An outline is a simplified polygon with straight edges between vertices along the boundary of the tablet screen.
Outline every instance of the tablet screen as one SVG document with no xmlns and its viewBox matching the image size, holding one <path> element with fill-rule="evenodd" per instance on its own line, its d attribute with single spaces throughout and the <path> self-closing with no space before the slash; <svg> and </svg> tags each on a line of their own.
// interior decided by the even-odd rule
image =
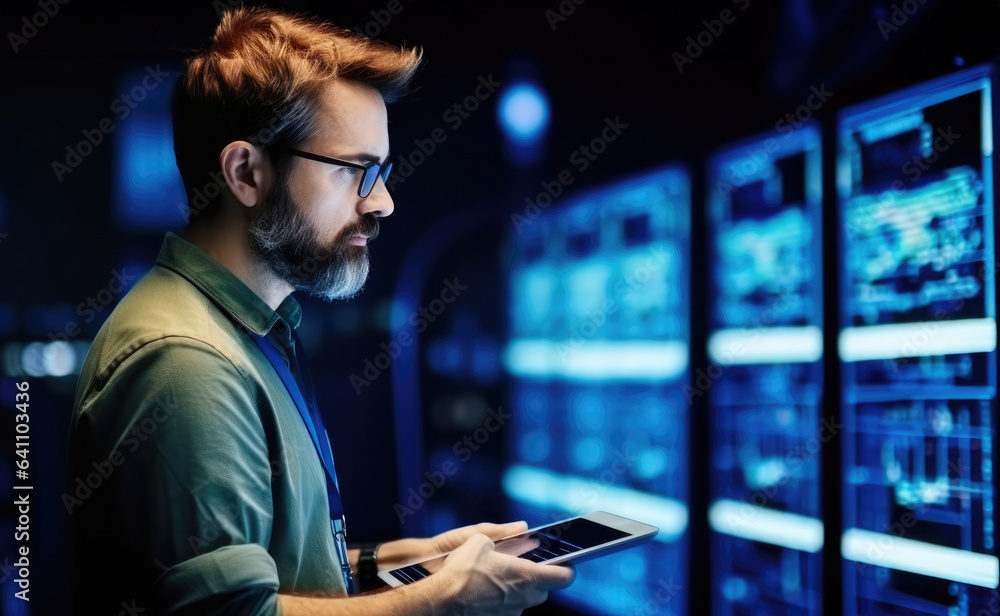
<svg viewBox="0 0 1000 616">
<path fill-rule="evenodd" d="M 540 562 L 607 543 L 628 536 L 629 533 L 583 518 L 578 518 L 539 529 L 529 535 L 507 539 L 497 543 L 497 551 L 521 557 L 536 562 Z"/>
<path fill-rule="evenodd" d="M 630 536 L 629 533 L 583 518 L 576 518 L 496 542 L 496 551 L 536 562 L 541 562 Z M 442 556 L 419 564 L 393 570 L 388 573 L 405 584 L 413 582 L 439 570 L 446 558 Z"/>
</svg>

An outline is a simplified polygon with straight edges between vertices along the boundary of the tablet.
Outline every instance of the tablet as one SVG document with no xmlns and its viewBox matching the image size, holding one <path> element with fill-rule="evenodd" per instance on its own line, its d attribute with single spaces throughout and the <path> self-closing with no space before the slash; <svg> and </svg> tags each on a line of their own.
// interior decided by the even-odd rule
<svg viewBox="0 0 1000 616">
<path fill-rule="evenodd" d="M 496 551 L 544 564 L 576 563 L 637 546 L 652 540 L 660 529 L 655 527 L 605 512 L 597 511 L 526 531 L 494 542 Z M 390 586 L 398 587 L 421 579 L 439 570 L 444 562 L 446 554 L 432 559 L 395 569 L 378 572 L 380 579 Z"/>
</svg>

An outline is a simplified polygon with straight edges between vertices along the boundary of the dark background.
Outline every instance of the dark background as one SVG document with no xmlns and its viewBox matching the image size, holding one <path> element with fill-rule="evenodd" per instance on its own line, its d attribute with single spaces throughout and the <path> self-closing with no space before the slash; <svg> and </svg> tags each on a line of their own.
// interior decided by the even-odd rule
<svg viewBox="0 0 1000 616">
<path fill-rule="evenodd" d="M 606 119 L 618 117 L 630 127 L 578 180 L 574 190 L 668 161 L 683 161 L 693 173 L 695 238 L 705 189 L 701 176 L 707 154 L 723 143 L 774 128 L 776 121 L 806 102 L 813 86 L 834 93 L 817 114 L 829 143 L 836 109 L 1000 55 L 1000 4 L 993 2 L 850 0 L 761 0 L 647 3 L 598 0 L 560 4 L 568 16 L 551 27 L 545 11 L 559 11 L 557 0 L 481 3 L 402 0 L 403 10 L 378 29 L 377 39 L 423 46 L 426 58 L 410 96 L 388 108 L 393 152 L 410 152 L 414 140 L 443 125 L 441 114 L 473 92 L 479 76 L 506 81 L 517 66 L 530 66 L 550 99 L 552 119 L 544 157 L 528 177 L 551 179 L 568 166 L 570 153 L 595 137 Z M 71 0 L 15 53 L 7 36 L 39 9 L 37 2 L 3 2 L 0 8 L 2 78 L 0 168 L 0 354 L 10 342 L 45 341 L 55 315 L 107 286 L 110 271 L 127 258 L 152 264 L 166 229 L 137 233 L 116 225 L 111 206 L 113 148 L 105 143 L 59 183 L 50 165 L 108 114 L 123 72 L 158 64 L 171 72 L 212 33 L 222 2 L 123 3 Z M 307 345 L 338 464 L 354 541 L 399 537 L 400 527 L 392 508 L 398 497 L 390 379 L 383 378 L 357 396 L 347 379 L 388 340 L 386 309 L 411 249 L 430 227 L 471 207 L 496 207 L 499 221 L 539 190 L 537 180 L 527 184 L 503 155 L 492 97 L 394 192 L 395 210 L 371 249 L 372 271 L 366 290 L 355 301 L 330 304 L 300 297 L 307 319 L 320 327 Z M 65 613 L 69 598 L 66 516 L 59 499 L 75 376 L 31 379 L 36 506 L 33 510 L 33 613 Z M 389 2 L 286 2 L 270 6 L 315 14 L 348 28 L 376 24 L 372 11 L 384 11 Z M 728 7 L 737 17 L 681 73 L 672 57 Z M 691 605 L 696 609 L 706 581 L 696 574 L 705 566 L 694 539 Z M 904 4 L 916 10 L 896 29 L 883 32 L 878 23 Z M 4 473 L 10 465 L 13 414 L 3 413 Z M 696 315 L 704 296 L 696 243 L 692 309 Z M 9 549 L 14 508 L 3 505 L 0 544 Z M 14 374 L 2 375 L 0 399 L 7 410 L 13 398 Z M 25 605 L 9 601 L 6 580 L 2 613 L 14 614 Z M 90 340 L 106 312 L 79 336 Z M 13 500 L 5 478 L 0 491 L 4 504 Z M 692 534 L 704 523 L 692 518 Z M 695 417 L 694 432 L 704 428 Z"/>
</svg>

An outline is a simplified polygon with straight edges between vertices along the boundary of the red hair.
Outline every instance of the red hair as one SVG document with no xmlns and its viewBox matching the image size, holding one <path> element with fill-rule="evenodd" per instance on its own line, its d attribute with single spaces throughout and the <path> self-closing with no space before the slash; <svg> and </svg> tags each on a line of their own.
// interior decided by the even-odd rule
<svg viewBox="0 0 1000 616">
<path fill-rule="evenodd" d="M 265 149 L 277 145 L 290 145 L 308 138 L 314 131 L 320 94 L 333 78 L 349 79 L 375 88 L 389 104 L 404 95 L 422 58 L 421 49 L 394 47 L 318 20 L 259 7 L 240 7 L 225 13 L 209 44 L 186 61 L 174 95 L 173 120 L 175 157 L 190 201 L 195 190 L 203 191 L 220 169 L 219 154 L 231 141 L 246 140 Z"/>
</svg>

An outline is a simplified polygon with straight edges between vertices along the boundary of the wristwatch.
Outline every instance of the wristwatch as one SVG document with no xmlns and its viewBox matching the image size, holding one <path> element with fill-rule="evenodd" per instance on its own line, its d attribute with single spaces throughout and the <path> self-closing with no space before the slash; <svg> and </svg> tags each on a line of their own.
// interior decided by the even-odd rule
<svg viewBox="0 0 1000 616">
<path fill-rule="evenodd" d="M 362 592 L 379 588 L 385 585 L 378 577 L 377 554 L 381 544 L 373 543 L 359 544 L 360 554 L 358 562 L 357 579 L 359 590 Z"/>
</svg>

